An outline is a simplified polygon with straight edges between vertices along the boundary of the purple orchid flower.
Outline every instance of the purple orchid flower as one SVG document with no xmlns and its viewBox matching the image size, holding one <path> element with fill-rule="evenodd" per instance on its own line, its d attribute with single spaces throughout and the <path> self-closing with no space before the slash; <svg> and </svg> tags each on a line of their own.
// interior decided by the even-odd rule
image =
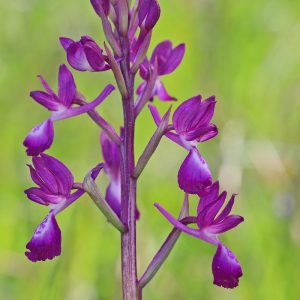
<svg viewBox="0 0 300 300">
<path fill-rule="evenodd" d="M 53 123 L 56 121 L 76 116 L 87 112 L 93 109 L 98 105 L 115 89 L 113 85 L 107 85 L 100 95 L 93 101 L 80 107 L 72 108 L 73 101 L 78 97 L 74 79 L 71 73 L 65 65 L 61 65 L 59 69 L 58 82 L 58 96 L 54 93 L 42 76 L 38 76 L 42 84 L 46 91 L 34 91 L 30 93 L 30 96 L 37 102 L 45 107 L 52 112 L 52 116 L 42 123 L 33 128 L 24 140 L 23 144 L 27 149 L 27 154 L 31 156 L 35 156 L 43 152 L 51 146 L 54 136 L 54 130 Z"/>
<path fill-rule="evenodd" d="M 110 180 L 109 184 L 106 190 L 105 198 L 107 202 L 114 211 L 120 218 L 121 214 L 121 182 L 120 159 L 120 150 L 117 144 L 110 139 L 105 132 L 102 131 L 100 135 L 100 142 L 102 150 L 103 158 L 105 163 L 105 167 L 104 169 Z M 138 209 L 136 209 L 136 218 L 138 221 L 140 214 Z"/>
<path fill-rule="evenodd" d="M 90 71 L 94 72 L 105 71 L 111 68 L 109 66 L 107 63 L 107 57 L 103 55 L 103 51 L 91 37 L 87 36 L 82 36 L 80 40 L 77 42 L 69 38 L 63 37 L 60 38 L 60 42 L 62 46 L 66 52 L 68 61 L 71 66 L 75 69 L 81 71 Z"/>
<path fill-rule="evenodd" d="M 152 54 L 150 61 L 146 58 L 140 66 L 140 75 L 145 81 L 138 87 L 137 92 L 138 95 L 142 94 L 145 88 L 150 77 L 150 69 L 155 68 L 155 64 L 157 64 L 157 76 L 150 100 L 152 101 L 155 96 L 158 96 L 159 99 L 163 101 L 171 101 L 177 99 L 169 95 L 162 82 L 159 76 L 161 76 L 172 73 L 180 64 L 183 58 L 185 50 L 185 44 L 180 44 L 174 48 L 171 41 L 167 40 L 157 45 Z"/>
<path fill-rule="evenodd" d="M 181 189 L 190 194 L 197 194 L 201 196 L 205 195 L 212 183 L 212 176 L 208 165 L 197 149 L 197 143 L 200 141 L 204 141 L 216 135 L 216 126 L 209 123 L 214 111 L 215 102 L 209 99 L 202 102 L 200 96 L 189 99 L 181 104 L 176 110 L 173 115 L 173 126 L 176 132 L 176 133 L 169 131 L 165 135 L 170 139 L 189 151 L 189 153 L 180 167 L 178 174 L 178 184 Z M 150 104 L 149 108 L 156 125 L 159 126 L 161 118 L 156 107 Z M 194 103 L 195 98 L 197 101 L 198 109 L 194 108 L 197 113 L 193 114 L 194 110 L 190 110 L 190 106 L 185 104 L 189 104 L 191 99 Z M 200 128 L 212 128 L 213 135 L 209 130 L 197 130 Z M 186 140 L 186 136 L 193 136 L 193 140 Z M 191 118 L 187 117 L 189 113 L 193 116 Z M 200 103 L 202 106 L 198 107 Z M 203 135 L 202 133 L 206 131 Z"/>
<path fill-rule="evenodd" d="M 197 210 L 197 216 L 193 218 L 199 229 L 192 228 L 185 225 L 175 218 L 163 208 L 159 204 L 155 203 L 156 207 L 170 223 L 178 229 L 190 235 L 217 246 L 218 247 L 213 260 L 212 266 L 212 270 L 214 277 L 214 284 L 227 288 L 234 288 L 238 286 L 239 280 L 243 273 L 240 265 L 234 254 L 219 241 L 218 235 L 234 228 L 244 221 L 243 217 L 236 215 L 230 215 L 235 199 L 235 195 L 234 193 L 221 212 L 220 211 L 225 201 L 227 194 L 225 191 L 219 194 L 219 183 L 217 180 L 211 187 L 210 192 L 206 195 L 200 198 Z"/>
<path fill-rule="evenodd" d="M 216 102 L 214 96 L 212 96 L 203 101 L 201 101 L 202 96 L 198 95 L 183 102 L 175 111 L 172 118 L 175 133 L 170 131 L 166 133 L 167 137 L 184 148 L 188 150 L 196 146 L 199 142 L 203 142 L 213 138 L 218 134 L 218 130 L 216 126 L 210 122 L 213 116 Z M 156 125 L 160 124 L 161 117 L 156 107 L 152 105 L 148 105 L 149 108 Z"/>
<path fill-rule="evenodd" d="M 68 168 L 61 162 L 55 158 L 45 154 L 41 154 L 40 156 L 33 157 L 32 160 L 33 166 L 29 165 L 31 177 L 34 182 L 39 187 L 33 187 L 25 190 L 27 197 L 31 200 L 39 204 L 49 206 L 50 210 L 43 222 L 36 229 L 31 239 L 26 246 L 28 250 L 25 254 L 28 258 L 30 260 L 34 262 L 53 258 L 61 254 L 61 232 L 58 226 L 55 216 L 79 198 L 85 192 L 79 189 L 71 194 L 71 191 L 73 187 L 74 179 L 72 174 Z"/>
</svg>

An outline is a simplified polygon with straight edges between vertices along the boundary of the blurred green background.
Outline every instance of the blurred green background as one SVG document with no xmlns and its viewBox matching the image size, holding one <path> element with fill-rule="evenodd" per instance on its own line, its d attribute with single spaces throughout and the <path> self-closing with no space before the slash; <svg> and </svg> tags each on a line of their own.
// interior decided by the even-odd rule
<svg viewBox="0 0 300 300">
<path fill-rule="evenodd" d="M 153 36 L 152 48 L 163 39 L 171 39 L 176 44 L 185 41 L 187 48 L 185 59 L 175 74 L 162 78 L 169 91 L 181 101 L 199 93 L 205 97 L 215 94 L 218 102 L 214 120 L 221 133 L 213 140 L 200 145 L 200 150 L 210 165 L 215 179 L 220 178 L 222 188 L 239 194 L 234 212 L 245 216 L 245 222 L 235 230 L 223 235 L 221 239 L 237 256 L 243 267 L 244 274 L 239 287 L 234 290 L 226 290 L 212 285 L 211 263 L 215 248 L 183 234 L 166 263 L 144 292 L 144 299 L 154 300 L 189 299 L 300 300 L 300 212 L 299 208 L 300 186 L 300 153 L 299 134 L 300 118 L 300 2 L 295 0 L 261 0 L 245 1 L 205 0 L 175 1 L 160 0 L 162 14 Z M 29 98 L 29 91 L 41 88 L 35 75 L 42 73 L 52 86 L 56 86 L 58 65 L 66 62 L 64 52 L 58 42 L 58 36 L 68 36 L 77 39 L 82 35 L 89 34 L 102 44 L 103 36 L 99 20 L 92 10 L 88 0 L 64 1 L 23 0 L 9 1 L 0 0 L 1 35 L 0 52 L 1 135 L 0 180 L 1 199 L 0 206 L 0 300 L 39 300 L 120 299 L 120 252 L 119 235 L 106 222 L 88 197 L 84 197 L 58 216 L 63 238 L 61 257 L 42 263 L 31 263 L 24 256 L 25 245 L 48 210 L 27 200 L 22 191 L 32 185 L 25 163 L 30 162 L 22 146 L 23 139 L 32 127 L 47 116 L 48 112 Z M 165 138 L 140 179 L 138 197 L 141 219 L 138 224 L 139 275 L 143 270 L 172 228 L 152 205 L 156 200 L 173 213 L 178 214 L 183 196 L 176 183 L 177 170 L 187 153 Z M 81 181 L 87 171 L 101 160 L 97 128 L 85 115 L 55 124 L 55 141 L 49 153 L 59 158 L 74 172 L 77 181 Z M 74 72 L 78 88 L 91 101 L 112 78 L 108 72 L 93 74 Z M 138 119 L 136 137 L 136 154 L 140 154 L 155 128 L 147 109 Z M 117 127 L 122 123 L 119 94 L 114 93 L 98 110 Z M 169 105 L 155 101 L 162 113 Z"/>
</svg>

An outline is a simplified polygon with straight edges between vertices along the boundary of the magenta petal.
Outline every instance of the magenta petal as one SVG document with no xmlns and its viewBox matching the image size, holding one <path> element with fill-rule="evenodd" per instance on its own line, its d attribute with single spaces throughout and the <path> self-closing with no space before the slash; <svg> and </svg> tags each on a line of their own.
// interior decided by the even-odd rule
<svg viewBox="0 0 300 300">
<path fill-rule="evenodd" d="M 50 87 L 43 77 L 42 75 L 38 75 L 38 77 L 47 93 L 55 98 L 57 97 L 53 90 Z"/>
<path fill-rule="evenodd" d="M 240 264 L 233 253 L 230 250 L 220 243 L 218 246 L 217 250 L 213 259 L 212 266 L 212 270 L 214 277 L 214 284 L 226 288 L 233 288 L 237 287 L 239 283 L 239 279 L 243 274 Z"/>
<path fill-rule="evenodd" d="M 51 194 L 51 190 L 49 190 L 47 186 L 40 176 L 39 176 L 34 168 L 30 165 L 28 165 L 30 172 L 31 177 L 34 183 L 38 185 L 41 189 L 47 193 Z"/>
<path fill-rule="evenodd" d="M 28 198 L 33 201 L 40 204 L 44 205 L 57 204 L 65 200 L 65 198 L 60 196 L 56 195 L 49 194 L 39 188 L 30 188 L 24 191 Z"/>
<path fill-rule="evenodd" d="M 153 95 L 157 95 L 160 100 L 165 101 L 174 101 L 177 99 L 174 97 L 169 95 L 163 84 L 160 80 L 161 79 L 157 79 L 156 83 L 155 84 Z"/>
<path fill-rule="evenodd" d="M 39 157 L 33 157 L 32 159 L 33 165 L 35 169 L 37 174 L 45 184 L 50 192 L 53 194 L 57 195 L 59 191 L 57 180 L 56 178 L 56 174 L 53 174 L 49 169 L 43 158 L 38 156 Z"/>
<path fill-rule="evenodd" d="M 159 73 L 159 75 L 162 75 L 172 73 L 180 64 L 183 58 L 185 51 L 185 45 L 183 44 L 181 44 L 174 48 L 168 57 L 168 59 L 166 63 L 165 64 L 164 69 L 162 74 Z"/>
<path fill-rule="evenodd" d="M 50 213 L 46 217 L 42 223 L 37 227 L 31 239 L 26 246 L 29 251 L 25 252 L 26 257 L 33 262 L 40 261 L 44 261 L 47 259 L 52 259 L 56 256 L 59 256 L 61 253 L 61 232 L 57 223 L 54 214 Z"/>
<path fill-rule="evenodd" d="M 69 46 L 67 52 L 67 59 L 70 65 L 75 69 L 79 71 L 93 71 L 93 70 L 88 61 L 86 57 L 86 56 L 83 45 L 79 42 L 75 42 Z"/>
<path fill-rule="evenodd" d="M 59 39 L 60 43 L 66 52 L 68 49 L 75 41 L 69 38 L 64 37 L 60 37 Z"/>
<path fill-rule="evenodd" d="M 156 0 L 142 0 L 140 3 L 139 12 L 138 10 L 139 26 L 140 24 L 140 27 L 145 20 L 145 29 L 150 30 L 154 27 L 160 16 L 160 8 Z"/>
<path fill-rule="evenodd" d="M 73 185 L 74 181 L 73 175 L 72 174 L 68 168 L 61 162 L 54 157 L 45 154 L 41 154 L 41 158 L 43 159 L 44 164 L 51 173 L 54 174 L 57 184 L 58 191 L 56 192 L 61 195 L 67 196 L 69 195 Z"/>
<path fill-rule="evenodd" d="M 95 42 L 89 42 L 84 44 L 84 49 L 86 56 L 88 62 L 94 71 L 103 71 L 108 69 L 108 68 L 105 63 L 104 56 L 102 55 L 102 51 L 97 45 Z"/>
<path fill-rule="evenodd" d="M 206 230 L 208 232 L 212 234 L 218 234 L 223 233 L 232 229 L 237 226 L 242 222 L 244 221 L 244 218 L 240 216 L 236 215 L 231 215 L 226 217 L 219 223 L 217 223 L 209 226 Z"/>
<path fill-rule="evenodd" d="M 166 40 L 161 42 L 154 48 L 151 58 L 151 64 L 154 65 L 155 61 L 156 59 L 157 61 L 159 70 L 158 68 L 158 70 L 162 72 L 162 69 L 160 69 L 160 66 L 164 65 L 166 63 L 167 57 L 171 54 L 172 50 L 172 43 L 170 40 Z M 159 73 L 161 76 L 160 72 Z"/>
<path fill-rule="evenodd" d="M 41 153 L 50 147 L 52 144 L 54 136 L 54 129 L 52 121 L 49 119 L 33 128 L 27 136 L 24 141 L 23 144 L 27 149 L 26 151 L 28 156 L 35 156 Z"/>
<path fill-rule="evenodd" d="M 234 204 L 235 199 L 236 195 L 237 194 L 233 194 L 232 196 L 225 207 L 219 215 L 215 220 L 216 223 L 221 221 L 227 216 L 228 216 L 231 211 Z"/>
<path fill-rule="evenodd" d="M 200 198 L 199 203 L 197 209 L 197 214 L 198 214 L 207 206 L 213 202 L 218 198 L 219 192 L 219 181 L 217 181 L 212 184 L 208 193 Z"/>
<path fill-rule="evenodd" d="M 184 137 L 187 141 L 191 141 L 195 140 L 198 142 L 203 142 L 213 138 L 214 137 L 218 134 L 218 130 L 216 126 L 213 124 L 209 124 L 209 125 L 201 127 L 200 127 L 197 129 L 190 131 L 185 134 L 184 133 Z"/>
<path fill-rule="evenodd" d="M 160 6 L 159 6 L 157 1 L 156 0 L 152 0 L 151 3 L 145 23 L 145 27 L 147 30 L 151 30 L 154 27 L 158 20 L 160 16 Z"/>
<path fill-rule="evenodd" d="M 42 91 L 33 91 L 31 92 L 30 93 L 30 97 L 31 97 L 37 102 L 42 105 L 50 111 L 56 111 L 60 110 L 62 105 L 58 102 L 57 102 L 55 98 L 47 93 Z"/>
<path fill-rule="evenodd" d="M 66 66 L 67 65 L 61 65 L 59 69 L 58 84 L 58 95 L 59 99 L 64 106 L 68 108 L 70 107 L 76 95 L 76 87 L 72 73 L 69 70 Z"/>
<path fill-rule="evenodd" d="M 39 188 L 30 188 L 24 191 L 24 192 L 30 200 L 31 200 L 42 205 L 48 205 L 47 201 L 45 199 L 45 195 L 48 196 L 48 195 L 50 196 L 52 195 L 47 194 Z"/>
<path fill-rule="evenodd" d="M 215 217 L 216 216 L 223 205 L 225 201 L 227 194 L 225 191 L 221 193 L 221 194 L 216 200 L 212 202 L 208 205 L 198 214 L 197 219 L 198 226 L 201 228 L 202 227 L 212 224 L 213 221 Z"/>
<path fill-rule="evenodd" d="M 208 188 L 212 183 L 212 178 L 211 173 L 208 166 L 206 162 L 202 157 L 197 149 L 193 147 L 190 151 L 188 155 L 182 164 L 179 170 L 178 175 L 178 181 L 179 187 L 187 193 L 191 194 L 195 194 L 202 195 L 206 193 Z"/>
</svg>

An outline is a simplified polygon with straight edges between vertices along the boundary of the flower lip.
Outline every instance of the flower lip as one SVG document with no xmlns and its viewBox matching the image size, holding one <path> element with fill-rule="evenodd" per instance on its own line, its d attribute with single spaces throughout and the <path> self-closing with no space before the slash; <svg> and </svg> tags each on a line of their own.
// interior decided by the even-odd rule
<svg viewBox="0 0 300 300">
<path fill-rule="evenodd" d="M 214 278 L 213 284 L 223 287 L 232 289 L 238 286 L 239 282 L 239 279 L 243 274 L 240 264 L 235 256 L 230 250 L 220 243 L 219 242 L 217 250 L 213 259 L 212 265 L 212 269 Z"/>
<path fill-rule="evenodd" d="M 36 229 L 31 239 L 27 244 L 26 247 L 29 251 L 26 251 L 25 254 L 29 260 L 33 262 L 44 261 L 48 259 L 51 260 L 55 257 L 61 255 L 61 232 L 58 225 L 53 213 L 49 212 L 49 213 L 44 220 Z"/>
<path fill-rule="evenodd" d="M 40 124 L 34 127 L 26 137 L 23 142 L 23 144 L 27 149 L 26 148 L 27 155 L 31 156 L 35 156 L 43 152 L 49 148 L 50 148 L 53 142 L 54 135 L 54 131 L 53 122 L 49 119 L 47 119 L 47 120 Z"/>
<path fill-rule="evenodd" d="M 187 193 L 191 194 L 195 194 L 202 195 L 206 194 L 208 189 L 212 183 L 212 178 L 210 170 L 206 162 L 202 157 L 199 152 L 197 148 L 192 148 L 184 161 L 181 166 L 178 173 L 178 181 L 179 187 Z"/>
</svg>

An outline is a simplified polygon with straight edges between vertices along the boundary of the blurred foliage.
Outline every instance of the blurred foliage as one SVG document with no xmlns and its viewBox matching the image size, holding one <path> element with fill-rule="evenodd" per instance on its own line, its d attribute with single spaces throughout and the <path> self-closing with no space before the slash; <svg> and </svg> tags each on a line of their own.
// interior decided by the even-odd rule
<svg viewBox="0 0 300 300">
<path fill-rule="evenodd" d="M 239 194 L 235 212 L 244 215 L 246 220 L 239 228 L 221 237 L 223 242 L 232 249 L 242 263 L 244 275 L 237 290 L 225 290 L 212 285 L 211 263 L 215 248 L 183 234 L 158 276 L 145 289 L 144 298 L 149 300 L 174 299 L 181 300 L 190 299 L 296 300 L 300 298 L 300 286 L 298 282 L 300 274 L 300 219 L 299 204 L 300 190 L 299 119 L 300 99 L 300 2 L 295 0 L 264 0 L 242 1 L 208 0 L 173 1 L 161 0 L 162 16 L 154 32 L 153 48 L 162 39 L 171 39 L 174 43 L 185 42 L 187 46 L 185 60 L 175 74 L 162 78 L 170 92 L 181 101 L 199 93 L 206 97 L 215 94 L 218 100 L 215 122 L 221 131 L 218 137 L 199 146 L 210 165 L 215 179 L 219 178 L 223 188 Z M 28 95 L 30 90 L 40 88 L 36 74 L 42 73 L 51 85 L 56 85 L 58 65 L 65 62 L 64 52 L 58 42 L 58 36 L 69 36 L 77 39 L 82 35 L 89 34 L 102 44 L 103 38 L 100 23 L 87 0 L 44 1 L 34 0 L 4 1 L 0 0 L 1 35 L 0 54 L 1 127 L 0 186 L 1 191 L 0 214 L 0 300 L 35 300 L 120 299 L 120 267 L 119 236 L 105 221 L 88 197 L 84 197 L 57 217 L 64 237 L 62 257 L 43 263 L 29 263 L 23 254 L 27 241 L 48 210 L 27 200 L 23 193 L 24 189 L 32 185 L 25 164 L 29 162 L 21 145 L 24 137 L 33 126 L 45 118 L 47 111 L 33 102 Z M 165 138 L 141 178 L 138 192 L 141 220 L 138 224 L 139 274 L 143 271 L 171 228 L 152 205 L 157 200 L 176 215 L 178 213 L 183 195 L 176 185 L 176 173 L 186 153 Z M 49 153 L 64 161 L 75 174 L 76 180 L 80 181 L 88 170 L 101 160 L 97 128 L 85 115 L 55 124 L 55 142 Z M 113 78 L 108 72 L 99 74 L 78 73 L 74 71 L 78 88 L 91 100 Z M 155 128 L 147 110 L 138 119 L 136 153 L 140 154 Z M 120 100 L 116 92 L 98 110 L 118 128 L 121 123 Z M 155 100 L 162 112 L 168 106 Z"/>
</svg>

